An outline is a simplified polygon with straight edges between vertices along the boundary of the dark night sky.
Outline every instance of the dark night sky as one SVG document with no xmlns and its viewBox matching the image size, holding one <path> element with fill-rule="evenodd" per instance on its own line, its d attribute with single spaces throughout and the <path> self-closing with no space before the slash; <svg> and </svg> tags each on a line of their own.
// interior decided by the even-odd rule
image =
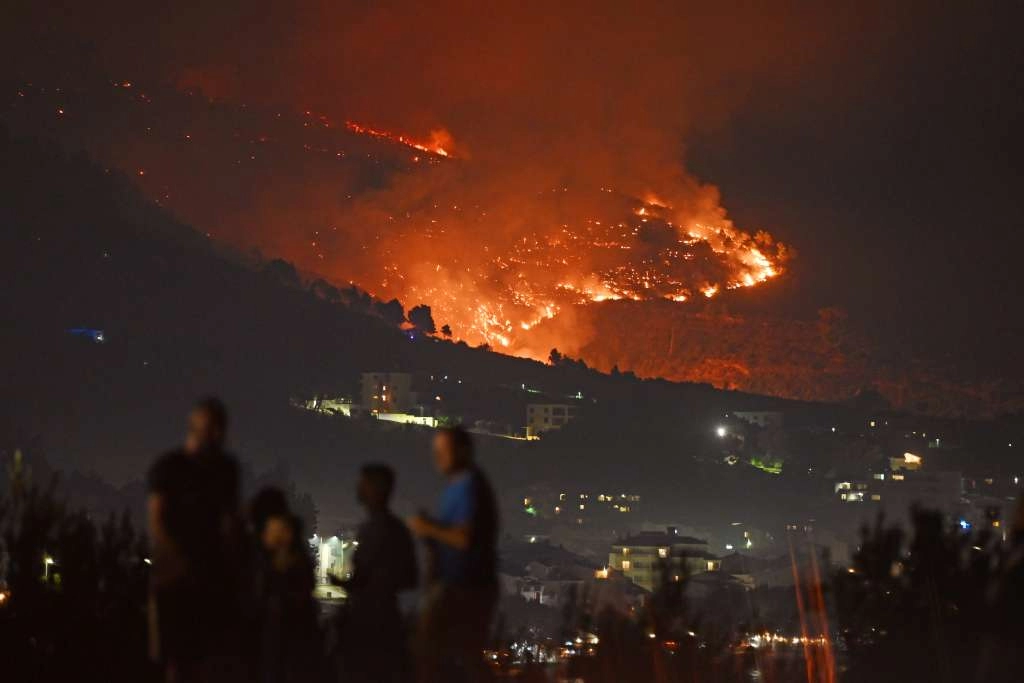
<svg viewBox="0 0 1024 683">
<path fill-rule="evenodd" d="M 958 362 L 979 363 L 988 370 L 1020 372 L 1021 312 L 1018 295 L 1024 282 L 1017 256 L 1024 249 L 1021 169 L 1024 53 L 1012 34 L 1017 23 L 1010 14 L 977 7 L 936 21 L 931 32 L 907 32 L 897 44 L 856 56 L 864 63 L 866 78 L 854 88 L 847 87 L 840 72 L 821 73 L 787 92 L 761 92 L 750 96 L 750 106 L 699 139 L 690 153 L 690 168 L 723 186 L 725 202 L 741 224 L 757 220 L 783 239 L 797 245 L 802 257 L 793 262 L 794 287 L 845 306 L 890 335 L 912 343 L 948 349 Z M 922 12 L 922 31 L 930 25 Z"/>
<path fill-rule="evenodd" d="M 772 305 L 802 311 L 825 305 L 843 305 L 864 325 L 881 335 L 990 372 L 1020 375 L 1022 331 L 1018 294 L 1022 289 L 1021 127 L 1023 58 L 1012 3 L 794 3 L 769 10 L 717 3 L 521 3 L 483 13 L 474 3 L 303 3 L 260 2 L 150 8 L 144 3 L 15 3 L 4 46 L 6 70 L 16 77 L 41 78 L 83 72 L 193 84 L 228 100 L 323 110 L 414 131 L 441 124 L 453 131 L 481 163 L 547 163 L 553 175 L 577 172 L 577 167 L 614 168 L 625 176 L 674 160 L 702 180 L 717 185 L 731 217 L 747 230 L 764 228 L 798 251 Z"/>
</svg>

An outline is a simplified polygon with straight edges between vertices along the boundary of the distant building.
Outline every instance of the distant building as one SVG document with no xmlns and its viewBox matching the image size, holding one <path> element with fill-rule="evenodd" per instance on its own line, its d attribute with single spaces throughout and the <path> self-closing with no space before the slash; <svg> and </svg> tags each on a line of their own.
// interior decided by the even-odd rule
<svg viewBox="0 0 1024 683">
<path fill-rule="evenodd" d="M 410 413 L 397 413 L 377 412 L 376 418 L 382 421 L 408 425 L 415 425 L 433 428 L 437 428 L 439 421 L 435 416 Z"/>
<path fill-rule="evenodd" d="M 889 457 L 890 467 L 893 472 L 904 470 L 915 471 L 921 469 L 924 460 L 919 456 L 909 452 L 905 452 L 902 456 L 894 457 Z"/>
<path fill-rule="evenodd" d="M 570 404 L 527 404 L 527 436 L 531 437 L 547 431 L 559 429 L 577 416 L 577 406 Z"/>
<path fill-rule="evenodd" d="M 417 396 L 412 390 L 412 377 L 411 373 L 391 372 L 368 372 L 361 375 L 361 405 L 368 411 L 375 413 L 407 413 L 417 405 Z"/>
<path fill-rule="evenodd" d="M 759 427 L 781 427 L 783 422 L 783 413 L 776 411 L 736 411 L 731 413 L 734 418 Z"/>
<path fill-rule="evenodd" d="M 679 535 L 674 527 L 669 527 L 663 532 L 642 532 L 624 539 L 620 543 L 613 544 L 609 556 L 609 569 L 617 571 L 635 584 L 649 591 L 653 591 L 665 581 L 678 581 L 685 577 L 703 572 L 719 570 L 720 559 L 709 552 L 706 540 Z"/>
<path fill-rule="evenodd" d="M 837 481 L 834 485 L 834 492 L 840 501 L 847 503 L 857 503 L 870 502 L 883 504 L 895 511 L 902 511 L 909 508 L 912 504 L 919 504 L 927 507 L 950 510 L 959 505 L 963 495 L 963 479 L 961 473 L 956 471 L 919 471 L 915 468 L 910 470 L 898 470 L 875 473 L 870 480 L 851 480 Z"/>
<path fill-rule="evenodd" d="M 340 589 L 328 587 L 331 575 L 344 579 L 350 577 L 352 570 L 352 560 L 357 542 L 353 541 L 347 541 L 338 536 L 324 537 L 315 534 L 307 541 L 314 559 L 314 575 L 317 583 L 325 588 L 321 592 L 321 597 L 342 597 L 343 593 Z"/>
<path fill-rule="evenodd" d="M 361 405 L 354 404 L 351 398 L 343 397 L 329 398 L 331 397 L 316 397 L 316 398 L 298 401 L 293 403 L 304 409 L 329 415 L 341 415 L 347 417 L 361 417 L 364 411 Z"/>
</svg>

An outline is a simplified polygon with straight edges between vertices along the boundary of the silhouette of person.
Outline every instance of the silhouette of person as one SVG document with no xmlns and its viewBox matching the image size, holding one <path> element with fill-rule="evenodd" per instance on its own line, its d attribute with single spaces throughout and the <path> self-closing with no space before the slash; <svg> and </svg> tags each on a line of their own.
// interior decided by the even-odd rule
<svg viewBox="0 0 1024 683">
<path fill-rule="evenodd" d="M 473 443 L 468 432 L 461 427 L 438 430 L 433 442 L 433 453 L 436 467 L 447 480 L 436 519 L 421 514 L 408 520 L 413 533 L 426 541 L 430 558 L 430 583 L 425 598 L 416 640 L 419 678 L 423 682 L 462 680 L 475 682 L 489 678 L 490 672 L 484 662 L 482 652 L 487 643 L 498 594 L 497 573 L 497 546 L 498 515 L 493 489 L 474 461 Z"/>
<path fill-rule="evenodd" d="M 415 588 L 418 575 L 413 539 L 404 523 L 391 512 L 389 505 L 395 482 L 394 472 L 387 465 L 369 464 L 362 468 L 357 487 L 357 498 L 368 516 L 358 531 L 350 579 L 335 581 L 347 590 L 348 602 L 339 616 L 340 665 L 343 681 L 390 683 L 409 680 L 410 661 L 406 651 L 407 640 L 398 601 L 398 593 Z"/>
<path fill-rule="evenodd" d="M 148 508 L 150 537 L 154 546 L 150 607 L 151 654 L 161 665 L 167 681 L 235 681 L 242 675 L 241 642 L 240 568 L 242 546 L 239 519 L 239 470 L 236 459 L 224 450 L 228 424 L 227 410 L 217 398 L 206 398 L 197 403 L 190 413 L 184 446 L 158 458 L 148 475 Z"/>
<path fill-rule="evenodd" d="M 257 607 L 256 649 L 257 679 L 269 683 L 285 683 L 314 680 L 321 670 L 321 641 L 317 623 L 317 609 L 313 598 L 314 580 L 312 563 L 304 544 L 301 522 L 290 512 L 284 493 L 277 488 L 265 488 L 258 493 L 249 509 L 254 537 L 259 547 L 255 564 L 255 600 Z"/>
</svg>

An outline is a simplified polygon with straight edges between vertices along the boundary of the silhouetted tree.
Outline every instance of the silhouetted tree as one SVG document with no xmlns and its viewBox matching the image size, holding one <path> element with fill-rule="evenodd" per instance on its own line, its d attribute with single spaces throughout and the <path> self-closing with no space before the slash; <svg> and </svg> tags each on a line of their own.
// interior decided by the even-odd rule
<svg viewBox="0 0 1024 683">
<path fill-rule="evenodd" d="M 852 571 L 842 571 L 835 579 L 839 621 L 849 653 L 849 669 L 844 679 L 853 683 L 920 680 L 1008 682 L 1019 680 L 1021 660 L 1019 644 L 1022 633 L 1022 619 L 1020 597 L 1019 538 L 1003 545 L 990 530 L 966 531 L 936 511 L 912 510 L 912 534 L 908 537 L 903 531 L 879 518 L 873 527 L 863 529 L 861 546 L 855 556 Z"/>
<path fill-rule="evenodd" d="M 386 302 L 379 301 L 374 304 L 375 312 L 387 322 L 397 327 L 405 321 L 405 315 L 404 310 L 400 302 L 396 298 Z"/>
<path fill-rule="evenodd" d="M 369 312 L 373 305 L 372 297 L 365 291 L 353 285 L 342 292 L 342 301 L 351 309 L 358 312 Z"/>
<path fill-rule="evenodd" d="M 322 299 L 331 303 L 339 303 L 341 300 L 341 292 L 334 286 L 322 279 L 316 279 L 310 286 L 310 291 L 315 295 Z"/>
<path fill-rule="evenodd" d="M 112 517 L 101 529 L 83 511 L 69 512 L 57 495 L 55 478 L 44 488 L 31 481 L 20 453 L 15 454 L 7 491 L 0 495 L 0 552 L 8 557 L 7 574 L 9 597 L 0 609 L 0 641 L 3 645 L 3 670 L 12 680 L 41 681 L 94 680 L 117 681 L 152 681 L 154 672 L 146 657 L 145 589 L 148 579 L 145 541 L 136 534 L 127 513 L 119 521 Z"/>
<path fill-rule="evenodd" d="M 416 329 L 423 333 L 432 334 L 436 332 L 436 326 L 432 315 L 430 306 L 422 304 L 412 308 L 409 312 L 408 317 L 409 322 L 414 325 Z"/>
<path fill-rule="evenodd" d="M 441 329 L 442 335 L 447 338 L 451 338 L 453 333 L 451 328 L 448 324 L 444 324 Z"/>
<path fill-rule="evenodd" d="M 550 365 L 557 366 L 562 362 L 563 358 L 562 354 L 556 348 L 552 348 L 549 354 L 548 361 Z"/>
<path fill-rule="evenodd" d="M 300 283 L 300 279 L 297 271 L 294 265 L 282 259 L 274 259 L 266 264 L 263 268 L 263 272 L 270 277 L 281 284 L 292 287 L 298 287 Z"/>
</svg>

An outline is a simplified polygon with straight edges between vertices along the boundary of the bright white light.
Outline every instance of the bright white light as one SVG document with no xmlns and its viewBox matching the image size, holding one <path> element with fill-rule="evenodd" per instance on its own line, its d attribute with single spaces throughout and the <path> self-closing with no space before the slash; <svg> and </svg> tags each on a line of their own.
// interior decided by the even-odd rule
<svg viewBox="0 0 1024 683">
<path fill-rule="evenodd" d="M 727 432 L 726 428 L 723 426 L 718 426 L 716 429 L 716 433 L 719 438 L 723 438 L 726 436 Z"/>
</svg>

